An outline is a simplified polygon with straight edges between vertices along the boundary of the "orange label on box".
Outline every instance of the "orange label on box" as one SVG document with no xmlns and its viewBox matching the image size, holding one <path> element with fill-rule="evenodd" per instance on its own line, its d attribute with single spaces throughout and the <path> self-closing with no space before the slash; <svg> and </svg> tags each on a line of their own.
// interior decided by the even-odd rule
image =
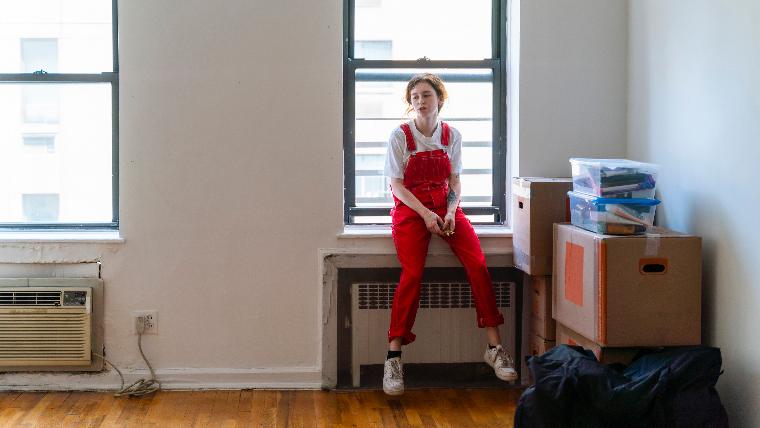
<svg viewBox="0 0 760 428">
<path fill-rule="evenodd" d="M 565 260 L 564 295 L 565 299 L 579 306 L 583 306 L 583 270 L 584 248 L 581 246 L 570 242 L 566 242 Z"/>
</svg>

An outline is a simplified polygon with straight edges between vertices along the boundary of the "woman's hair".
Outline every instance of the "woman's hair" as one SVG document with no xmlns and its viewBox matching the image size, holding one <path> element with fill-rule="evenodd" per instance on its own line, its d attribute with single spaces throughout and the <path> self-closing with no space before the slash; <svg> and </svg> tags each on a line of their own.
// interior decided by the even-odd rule
<svg viewBox="0 0 760 428">
<path fill-rule="evenodd" d="M 448 95 L 444 83 L 440 77 L 431 73 L 422 73 L 412 77 L 408 83 L 405 94 L 405 99 L 407 106 L 406 114 L 407 114 L 414 110 L 411 101 L 411 91 L 416 85 L 422 82 L 427 82 L 432 86 L 438 96 L 439 102 L 438 109 L 439 113 L 448 97 Z"/>
</svg>

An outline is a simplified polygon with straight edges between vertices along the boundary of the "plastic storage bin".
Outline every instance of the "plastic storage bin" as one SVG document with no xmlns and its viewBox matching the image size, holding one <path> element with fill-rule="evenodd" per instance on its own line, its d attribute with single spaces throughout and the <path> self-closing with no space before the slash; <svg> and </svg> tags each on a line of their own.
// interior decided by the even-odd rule
<svg viewBox="0 0 760 428">
<path fill-rule="evenodd" d="M 628 199 L 616 198 L 605 198 L 572 191 L 568 193 L 570 201 L 571 224 L 593 232 L 612 235 L 632 235 L 645 233 L 648 226 L 652 226 L 654 220 L 656 207 L 661 202 L 657 199 L 635 198 Z"/>
<path fill-rule="evenodd" d="M 573 191 L 609 198 L 654 198 L 656 181 L 658 169 L 657 165 L 621 159 L 570 158 L 572 171 L 573 185 Z"/>
</svg>

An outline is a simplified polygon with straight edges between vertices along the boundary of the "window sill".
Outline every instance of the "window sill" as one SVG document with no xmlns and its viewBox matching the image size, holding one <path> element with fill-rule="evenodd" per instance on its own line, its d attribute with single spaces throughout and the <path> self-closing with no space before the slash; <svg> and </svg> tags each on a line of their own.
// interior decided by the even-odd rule
<svg viewBox="0 0 760 428">
<path fill-rule="evenodd" d="M 338 234 L 338 239 L 352 239 L 375 238 L 384 238 L 392 236 L 390 225 L 345 225 L 342 232 Z M 512 237 L 512 230 L 509 226 L 489 225 L 474 225 L 475 232 L 479 238 L 494 237 L 498 237 L 502 238 Z"/>
<path fill-rule="evenodd" d="M 36 231 L 31 230 L 27 231 L 0 231 L 0 243 L 89 243 L 100 244 L 123 243 L 125 242 L 117 230 L 76 230 L 58 231 L 52 230 Z"/>
</svg>

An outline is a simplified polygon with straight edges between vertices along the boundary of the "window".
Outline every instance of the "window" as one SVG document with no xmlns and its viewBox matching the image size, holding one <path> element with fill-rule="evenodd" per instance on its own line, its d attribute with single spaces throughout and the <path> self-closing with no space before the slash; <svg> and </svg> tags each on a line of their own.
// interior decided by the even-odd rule
<svg viewBox="0 0 760 428">
<path fill-rule="evenodd" d="M 118 80 L 116 0 L 79 0 L 75 1 L 42 0 L 33 2 L 0 2 L 0 143 L 0 228 L 66 229 L 71 228 L 117 228 L 118 221 Z"/>
<path fill-rule="evenodd" d="M 441 118 L 460 130 L 463 136 L 462 208 L 472 221 L 478 223 L 500 224 L 506 220 L 506 45 L 505 37 L 506 5 L 504 0 L 477 0 L 466 2 L 455 0 L 385 0 L 381 2 L 344 0 L 344 171 L 345 193 L 344 220 L 345 224 L 390 223 L 389 210 L 393 202 L 388 180 L 384 175 L 384 158 L 390 132 L 400 123 L 407 120 L 403 99 L 406 83 L 414 74 L 427 71 L 439 74 L 446 83 L 449 99 L 441 113 Z"/>
</svg>

